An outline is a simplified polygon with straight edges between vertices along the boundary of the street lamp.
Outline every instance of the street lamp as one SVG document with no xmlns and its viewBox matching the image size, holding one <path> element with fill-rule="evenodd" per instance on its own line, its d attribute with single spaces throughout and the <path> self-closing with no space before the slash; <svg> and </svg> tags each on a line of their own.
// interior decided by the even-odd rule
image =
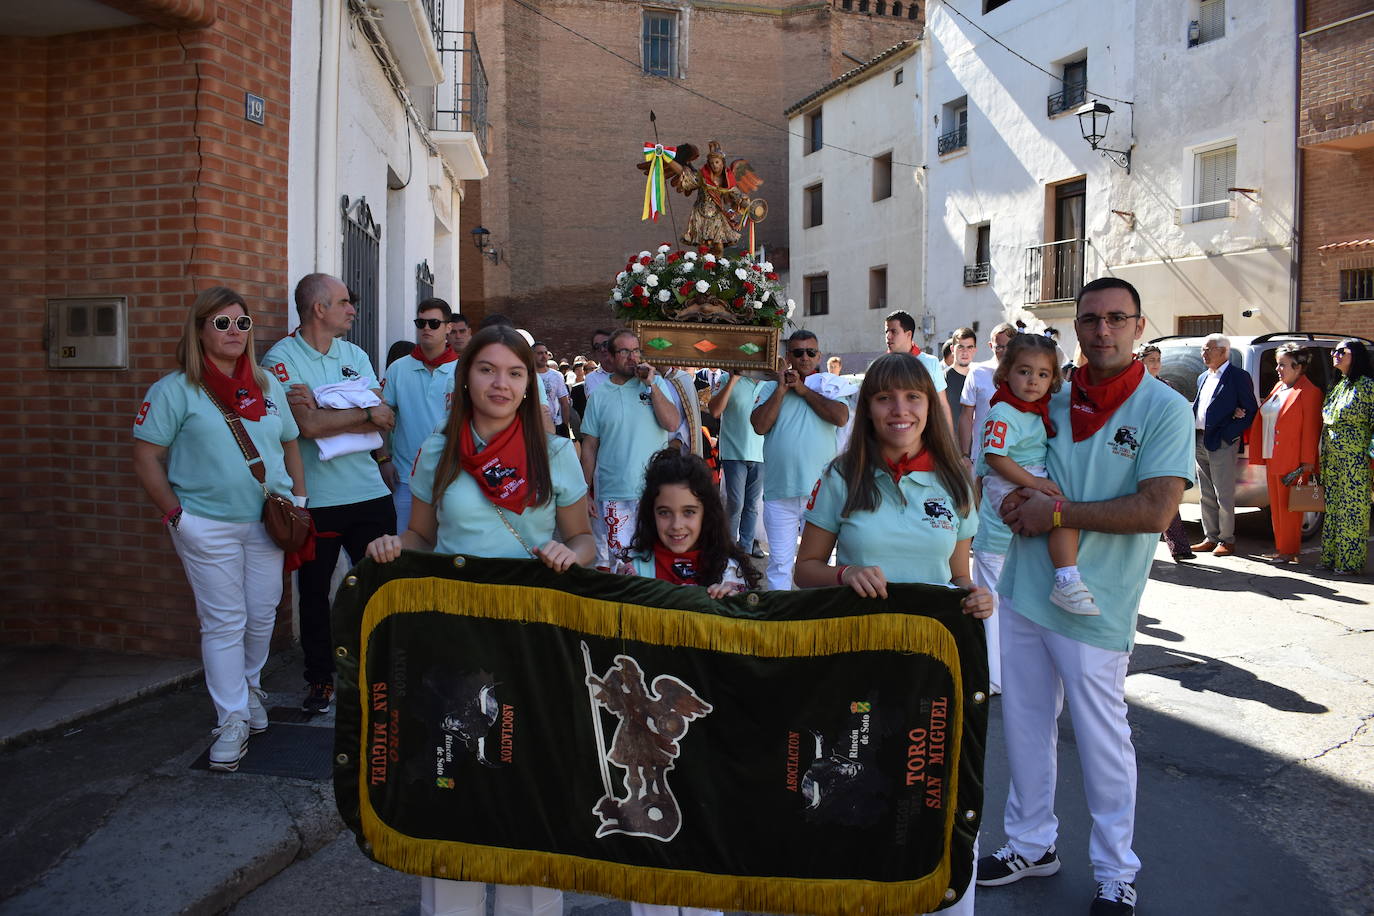
<svg viewBox="0 0 1374 916">
<path fill-rule="evenodd" d="M 1095 150 L 1130 173 L 1131 154 L 1129 150 L 1124 151 L 1101 147 L 1100 143 L 1105 138 L 1110 118 L 1114 110 L 1104 103 L 1096 100 L 1079 107 L 1076 112 L 1083 138 L 1089 143 L 1091 149 Z"/>
<path fill-rule="evenodd" d="M 481 254 L 489 259 L 495 264 L 499 265 L 501 258 L 500 250 L 489 244 L 491 232 L 480 225 L 470 231 L 474 246 Z"/>
</svg>

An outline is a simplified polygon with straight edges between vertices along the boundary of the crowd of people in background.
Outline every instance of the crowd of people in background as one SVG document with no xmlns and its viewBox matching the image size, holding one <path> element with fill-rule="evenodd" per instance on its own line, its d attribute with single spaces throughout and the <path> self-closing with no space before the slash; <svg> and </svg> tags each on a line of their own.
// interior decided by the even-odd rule
<svg viewBox="0 0 1374 916">
<path fill-rule="evenodd" d="M 1276 350 L 1277 383 L 1261 402 L 1222 334 L 1207 337 L 1192 404 L 1159 380 L 1160 348 L 1137 345 L 1146 325 L 1139 293 L 1127 282 L 1107 277 L 1084 286 L 1073 321 L 1079 357 L 1070 363 L 1056 341 L 1003 322 L 990 330 L 981 362 L 977 331 L 959 327 L 935 353 L 916 346 L 914 317 L 898 310 L 883 319 L 885 353 L 855 377 L 804 327 L 787 335 L 776 372 L 650 365 L 633 330 L 603 327 L 590 335 L 588 354 L 562 358 L 502 315 L 487 315 L 477 327 L 439 298 L 418 303 L 414 339 L 394 345 L 383 368 L 345 337 L 357 313 L 356 299 L 338 278 L 310 273 L 294 288 L 299 327 L 258 358 L 247 301 L 223 286 L 204 291 L 188 310 L 174 370 L 151 387 L 134 420 L 134 471 L 165 524 L 195 594 L 207 683 L 217 717 L 211 767 L 235 770 L 251 735 L 268 727 L 261 677 L 287 567 L 297 569 L 306 712 L 325 712 L 334 697 L 329 627 L 330 588 L 340 554 L 390 563 L 405 549 L 538 560 L 558 573 L 579 566 L 705 587 L 714 598 L 752 589 L 841 586 L 860 598 L 885 596 L 888 583 L 919 582 L 965 589 L 964 609 L 986 625 L 991 692 L 1001 694 L 1012 785 L 1004 821 L 1006 844 L 976 864 L 976 885 L 992 887 L 1059 871 L 1054 802 L 1057 714 L 1069 699 L 1093 829 L 1088 848 L 1097 883 L 1092 914 L 1133 913 L 1138 859 L 1132 849 L 1136 771 L 1123 691 L 1138 607 L 1161 531 L 1176 559 L 1234 554 L 1237 456 L 1265 467 L 1277 562 L 1297 561 L 1302 513 L 1288 509 L 1289 487 L 1320 475 L 1327 503 L 1320 566 L 1346 575 L 1363 572 L 1368 534 L 1374 370 L 1362 341 L 1345 340 L 1330 355 L 1339 378 L 1324 395 L 1307 376 L 1315 354 L 1297 343 Z M 317 534 L 298 554 L 284 555 L 260 520 L 268 493 L 308 506 Z M 423 912 L 477 914 L 486 906 L 483 886 L 425 879 Z M 498 891 L 511 912 L 562 912 L 558 892 L 526 887 Z M 1204 540 L 1189 545 L 1176 507 L 1193 481 L 1199 484 Z M 972 885 L 958 907 L 972 913 Z"/>
</svg>

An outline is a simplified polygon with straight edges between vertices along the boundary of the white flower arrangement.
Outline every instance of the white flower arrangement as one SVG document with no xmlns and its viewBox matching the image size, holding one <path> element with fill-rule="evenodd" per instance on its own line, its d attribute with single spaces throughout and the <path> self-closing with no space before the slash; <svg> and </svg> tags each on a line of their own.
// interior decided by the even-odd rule
<svg viewBox="0 0 1374 916">
<path fill-rule="evenodd" d="M 783 304 L 780 278 L 770 270 L 772 264 L 755 262 L 746 254 L 731 260 L 716 256 L 704 247 L 693 250 L 670 250 L 666 244 L 660 244 L 654 252 L 644 251 L 633 257 L 617 275 L 608 300 L 617 318 L 627 322 L 634 319 L 671 320 L 681 308 L 701 298 L 724 304 L 744 325 L 782 327 L 791 314 Z"/>
</svg>

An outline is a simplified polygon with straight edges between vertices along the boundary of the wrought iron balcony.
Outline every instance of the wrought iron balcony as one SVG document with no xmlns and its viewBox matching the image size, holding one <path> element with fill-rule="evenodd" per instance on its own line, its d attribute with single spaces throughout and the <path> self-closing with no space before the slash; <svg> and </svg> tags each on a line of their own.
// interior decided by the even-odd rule
<svg viewBox="0 0 1374 916">
<path fill-rule="evenodd" d="M 963 282 L 965 286 L 974 286 L 984 284 L 988 282 L 990 278 L 990 263 L 986 262 L 980 262 L 973 265 L 964 266 L 964 278 Z"/>
<path fill-rule="evenodd" d="M 1025 302 L 1030 305 L 1073 301 L 1083 286 L 1085 252 L 1090 243 L 1085 239 L 1072 239 L 1033 246 L 1027 249 L 1026 286 Z"/>
<path fill-rule="evenodd" d="M 486 175 L 485 156 L 487 149 L 488 124 L 487 107 L 488 82 L 474 33 L 469 31 L 443 31 L 440 51 L 446 79 L 436 90 L 432 128 L 437 142 L 460 178 L 480 178 Z"/>
<path fill-rule="evenodd" d="M 1086 81 L 1063 83 L 1063 89 L 1059 92 L 1049 95 L 1047 99 L 1047 110 L 1048 116 L 1053 117 L 1058 114 L 1075 109 L 1083 104 L 1086 97 Z"/>
<path fill-rule="evenodd" d="M 940 156 L 967 147 L 967 125 L 961 125 L 960 127 L 939 136 L 937 143 L 937 152 Z"/>
</svg>

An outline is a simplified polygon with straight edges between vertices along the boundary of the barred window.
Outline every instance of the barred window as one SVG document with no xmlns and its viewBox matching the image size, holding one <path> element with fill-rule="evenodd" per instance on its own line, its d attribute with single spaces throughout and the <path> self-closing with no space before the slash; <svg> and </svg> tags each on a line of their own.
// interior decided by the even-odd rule
<svg viewBox="0 0 1374 916">
<path fill-rule="evenodd" d="M 678 16 L 676 12 L 661 10 L 647 10 L 643 11 L 643 67 L 645 73 L 675 78 L 678 74 L 677 57 Z"/>
<path fill-rule="evenodd" d="M 1346 269 L 1340 271 L 1340 302 L 1344 303 L 1355 302 L 1367 302 L 1374 301 L 1374 266 L 1364 268 Z"/>
</svg>

